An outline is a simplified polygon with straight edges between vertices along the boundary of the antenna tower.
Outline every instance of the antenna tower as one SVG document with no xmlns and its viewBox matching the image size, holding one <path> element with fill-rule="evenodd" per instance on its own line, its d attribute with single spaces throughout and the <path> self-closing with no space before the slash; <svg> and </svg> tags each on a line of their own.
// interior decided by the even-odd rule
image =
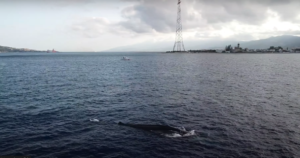
<svg viewBox="0 0 300 158">
<path fill-rule="evenodd" d="M 181 0 L 178 0 L 178 5 L 177 3 L 178 7 L 177 18 L 176 35 L 175 44 L 174 43 L 173 51 L 175 51 L 180 52 L 185 51 L 185 50 L 183 42 L 182 31 L 181 16 Z"/>
</svg>

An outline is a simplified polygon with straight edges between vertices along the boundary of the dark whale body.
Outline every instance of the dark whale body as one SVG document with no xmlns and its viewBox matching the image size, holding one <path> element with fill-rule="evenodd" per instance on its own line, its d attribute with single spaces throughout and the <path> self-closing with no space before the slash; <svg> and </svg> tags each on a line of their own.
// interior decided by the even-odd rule
<svg viewBox="0 0 300 158">
<path fill-rule="evenodd" d="M 139 129 L 147 130 L 152 131 L 174 131 L 179 132 L 183 134 L 185 134 L 188 132 L 178 129 L 177 128 L 166 125 L 153 125 L 137 124 L 132 124 L 119 122 L 118 124 L 120 125 L 127 126 Z"/>
</svg>

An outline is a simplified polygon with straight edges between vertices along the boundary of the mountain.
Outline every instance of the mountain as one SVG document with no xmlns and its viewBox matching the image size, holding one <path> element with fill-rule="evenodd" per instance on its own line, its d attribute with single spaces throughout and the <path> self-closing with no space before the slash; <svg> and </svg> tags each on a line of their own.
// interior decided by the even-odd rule
<svg viewBox="0 0 300 158">
<path fill-rule="evenodd" d="M 270 48 L 270 46 L 274 46 L 276 47 L 280 46 L 283 48 L 291 48 L 300 47 L 300 37 L 296 36 L 284 35 L 283 36 L 271 37 L 266 39 L 251 41 L 245 42 L 241 42 L 241 47 L 245 48 L 256 49 L 263 49 Z"/>
<path fill-rule="evenodd" d="M 43 52 L 41 51 L 35 50 L 24 48 L 16 48 L 4 46 L 0 46 L 0 52 Z"/>
<path fill-rule="evenodd" d="M 242 48 L 257 49 L 266 49 L 271 47 L 269 46 L 273 46 L 277 47 L 280 46 L 283 48 L 291 48 L 300 47 L 300 37 L 296 36 L 286 35 L 281 36 L 271 37 L 270 38 L 258 40 L 248 41 L 223 40 L 217 40 L 195 41 L 184 41 L 186 51 L 187 50 L 208 49 L 224 49 L 226 45 L 229 45 L 236 46 L 239 42 Z M 167 41 L 163 42 L 147 42 L 126 46 L 119 47 L 108 50 L 106 50 L 112 52 L 115 51 L 169 51 L 173 49 L 173 47 L 174 41 Z"/>
</svg>

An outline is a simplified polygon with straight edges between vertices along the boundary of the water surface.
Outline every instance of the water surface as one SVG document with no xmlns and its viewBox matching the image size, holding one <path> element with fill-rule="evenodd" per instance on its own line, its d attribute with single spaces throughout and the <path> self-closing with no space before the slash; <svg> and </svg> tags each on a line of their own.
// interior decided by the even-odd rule
<svg viewBox="0 0 300 158">
<path fill-rule="evenodd" d="M 35 157 L 77 157 L 94 158 L 103 157 L 107 158 L 118 157 L 229 157 L 300 157 L 300 54 L 174 54 L 152 53 L 14 53 L 0 53 L 0 155 L 27 155 Z M 171 138 L 149 132 L 116 125 L 120 121 L 129 123 L 164 124 L 175 126 L 182 126 L 189 130 L 193 129 L 197 132 L 196 136 L 181 138 Z M 131 61 L 121 61 L 122 56 L 130 57 Z M 95 117 L 100 122 L 91 122 Z"/>
</svg>

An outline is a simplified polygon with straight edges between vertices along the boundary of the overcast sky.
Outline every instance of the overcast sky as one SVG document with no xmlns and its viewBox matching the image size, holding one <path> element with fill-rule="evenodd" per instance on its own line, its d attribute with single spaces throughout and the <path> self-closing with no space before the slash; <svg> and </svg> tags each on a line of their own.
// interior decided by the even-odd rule
<svg viewBox="0 0 300 158">
<path fill-rule="evenodd" d="M 116 47 L 130 45 L 138 43 L 168 41 L 173 42 L 175 38 L 175 33 L 177 10 L 177 0 L 0 0 L 0 45 L 21 48 L 28 48 L 41 50 L 54 49 L 61 51 L 102 51 Z M 207 40 L 222 39 L 239 40 L 243 41 L 264 38 L 281 35 L 300 35 L 300 0 L 182 0 L 182 15 L 183 35 L 184 41 Z"/>
</svg>

